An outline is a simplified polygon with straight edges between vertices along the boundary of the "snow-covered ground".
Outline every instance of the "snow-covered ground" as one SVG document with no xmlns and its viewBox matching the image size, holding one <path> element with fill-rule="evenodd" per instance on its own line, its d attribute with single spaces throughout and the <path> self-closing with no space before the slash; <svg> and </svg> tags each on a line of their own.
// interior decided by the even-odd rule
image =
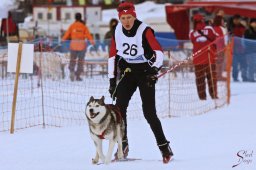
<svg viewBox="0 0 256 170">
<path fill-rule="evenodd" d="M 9 10 L 12 9 L 16 8 L 15 3 L 15 1 L 13 0 L 1 0 L 0 7 L 0 19 L 2 18 L 6 18 Z"/>
<path fill-rule="evenodd" d="M 43 129 L 39 127 L 21 130 L 12 135 L 6 132 L 0 133 L 0 170 L 92 170 L 96 169 L 123 170 L 140 170 L 144 169 L 151 170 L 225 170 L 233 169 L 242 170 L 256 170 L 256 135 L 255 131 L 256 127 L 256 114 L 254 106 L 256 99 L 256 83 L 232 83 L 232 91 L 231 104 L 223 108 L 209 112 L 203 115 L 198 116 L 174 118 L 170 119 L 161 119 L 163 127 L 167 137 L 171 142 L 171 146 L 175 155 L 173 160 L 168 164 L 164 164 L 160 161 L 161 157 L 160 153 L 157 147 L 152 133 L 148 125 L 144 119 L 140 120 L 128 120 L 128 134 L 130 145 L 129 157 L 134 158 L 141 158 L 141 161 L 111 163 L 110 165 L 92 165 L 90 159 L 94 157 L 95 151 L 94 145 L 89 135 L 89 130 L 86 125 L 78 127 L 66 128 L 49 128 Z M 104 144 L 105 153 L 107 148 L 107 140 Z M 237 165 L 236 167 L 232 168 L 233 165 Z"/>
<path fill-rule="evenodd" d="M 146 20 L 154 18 L 163 19 L 167 20 L 166 19 L 165 5 L 163 4 L 157 4 L 154 2 L 150 1 L 146 1 L 146 2 L 139 4 L 135 5 L 136 14 L 139 20 L 145 21 Z M 118 13 L 116 9 L 108 9 L 102 11 L 102 21 L 109 23 L 108 22 L 113 18 L 117 18 L 118 20 Z"/>
</svg>

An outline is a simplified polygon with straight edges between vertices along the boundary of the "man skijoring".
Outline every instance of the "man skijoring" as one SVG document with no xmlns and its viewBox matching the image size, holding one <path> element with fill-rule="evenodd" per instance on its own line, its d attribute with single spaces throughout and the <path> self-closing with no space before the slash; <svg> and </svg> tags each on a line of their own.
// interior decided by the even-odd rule
<svg viewBox="0 0 256 170">
<path fill-rule="evenodd" d="M 169 145 L 170 142 L 167 140 L 164 134 L 161 123 L 156 113 L 155 98 L 155 84 L 157 81 L 157 75 L 163 63 L 163 58 L 164 56 L 161 48 L 154 35 L 154 31 L 147 25 L 140 21 L 136 17 L 135 8 L 132 3 L 124 2 L 119 5 L 117 10 L 119 16 L 120 22 L 116 27 L 115 32 L 111 40 L 110 53 L 108 61 L 108 75 L 110 79 L 110 85 L 109 90 L 111 97 L 116 98 L 116 104 L 120 109 L 125 125 L 125 134 L 123 138 L 123 151 L 126 158 L 129 152 L 127 133 L 127 107 L 132 96 L 138 86 L 142 102 L 143 114 L 150 126 L 156 139 L 157 144 L 162 154 L 163 160 L 164 163 L 168 163 L 173 155 L 173 153 Z M 117 84 L 117 66 L 119 68 L 121 75 L 118 85 Z"/>
</svg>

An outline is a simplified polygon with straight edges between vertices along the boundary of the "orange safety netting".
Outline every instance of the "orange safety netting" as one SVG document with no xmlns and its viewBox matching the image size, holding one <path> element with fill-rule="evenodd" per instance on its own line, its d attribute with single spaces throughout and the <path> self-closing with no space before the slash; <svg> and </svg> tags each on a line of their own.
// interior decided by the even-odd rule
<svg viewBox="0 0 256 170">
<path fill-rule="evenodd" d="M 70 59 L 70 51 L 63 52 L 50 50 L 43 47 L 39 49 L 37 45 L 34 57 L 34 74 L 21 74 L 19 77 L 19 82 L 16 109 L 15 130 L 37 126 L 52 126 L 59 127 L 86 124 L 85 111 L 86 104 L 91 96 L 98 98 L 102 96 L 106 98 L 106 103 L 112 103 L 110 96 L 108 92 L 109 82 L 107 75 L 107 63 L 108 55 L 107 50 L 87 50 L 84 60 L 79 61 L 83 67 L 81 74 L 82 81 L 70 80 L 71 73 L 69 69 Z M 198 115 L 223 106 L 230 102 L 230 76 L 232 57 L 232 43 L 229 43 L 220 49 L 212 50 L 206 47 L 196 54 L 192 54 L 192 49 L 189 42 L 184 43 L 174 49 L 168 49 L 164 51 L 165 56 L 164 63 L 156 88 L 156 99 L 157 113 L 159 117 L 176 117 Z M 7 64 L 7 50 L 1 50 L 0 57 L 0 131 L 6 131 L 10 130 L 10 126 L 12 110 L 12 104 L 15 74 L 6 72 Z M 130 102 L 127 113 L 128 119 L 139 119 L 143 117 L 140 95 L 137 90 Z M 215 56 L 214 63 L 196 67 L 193 63 L 193 59 L 202 54 L 207 54 L 207 57 L 202 60 L 208 61 L 210 56 Z M 210 75 L 210 80 L 206 81 L 205 77 Z M 207 76 L 204 72 L 210 73 Z M 221 40 L 217 39 L 215 43 Z"/>
</svg>

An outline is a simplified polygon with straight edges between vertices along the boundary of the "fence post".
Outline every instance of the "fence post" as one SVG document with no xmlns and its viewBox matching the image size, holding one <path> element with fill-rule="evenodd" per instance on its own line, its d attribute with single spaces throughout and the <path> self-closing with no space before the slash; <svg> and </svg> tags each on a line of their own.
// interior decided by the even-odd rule
<svg viewBox="0 0 256 170">
<path fill-rule="evenodd" d="M 42 58 L 43 54 L 43 43 L 44 42 L 40 41 L 39 45 L 39 49 L 40 55 L 39 60 L 40 74 L 39 72 L 40 76 L 40 83 L 41 91 L 42 99 L 41 97 L 42 101 L 41 99 L 42 108 L 42 112 L 43 124 L 43 128 L 45 128 L 45 118 L 44 103 L 44 95 L 43 82 L 42 77 L 43 77 L 42 62 L 43 56 Z"/>
<path fill-rule="evenodd" d="M 228 43 L 226 51 L 227 61 L 226 67 L 227 77 L 227 104 L 230 104 L 231 88 L 230 90 L 231 74 L 231 70 L 233 58 L 233 53 L 234 41 L 234 37 L 232 37 L 230 42 Z"/>
<path fill-rule="evenodd" d="M 19 42 L 18 53 L 16 65 L 16 74 L 14 88 L 13 100 L 12 105 L 12 109 L 11 124 L 10 133 L 12 134 L 14 133 L 15 123 L 15 119 L 16 107 L 17 95 L 18 85 L 20 70 L 21 63 L 22 49 L 22 42 Z"/>
<path fill-rule="evenodd" d="M 216 78 L 212 76 L 217 73 L 212 72 L 217 70 L 213 70 L 211 62 L 211 47 L 209 44 L 207 52 L 208 56 L 209 67 L 211 76 L 211 80 L 210 80 L 212 85 L 213 95 L 215 96 L 211 96 L 215 98 L 214 100 L 215 106 L 216 109 L 217 107 L 216 97 L 218 96 L 217 94 L 217 90 L 215 92 L 215 88 L 217 89 L 217 83 L 214 82 L 217 81 L 213 79 Z M 214 55 L 216 55 L 215 53 Z M 215 62 L 214 64 L 216 64 Z M 208 88 L 210 88 L 209 86 Z"/>
</svg>

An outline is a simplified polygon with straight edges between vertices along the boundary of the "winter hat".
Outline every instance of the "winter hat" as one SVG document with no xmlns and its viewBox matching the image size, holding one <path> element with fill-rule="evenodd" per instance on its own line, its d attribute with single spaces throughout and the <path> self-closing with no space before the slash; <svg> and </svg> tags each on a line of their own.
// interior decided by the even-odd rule
<svg viewBox="0 0 256 170">
<path fill-rule="evenodd" d="M 251 18 L 250 21 L 250 23 L 256 22 L 256 18 Z"/>
<path fill-rule="evenodd" d="M 80 21 L 82 17 L 81 13 L 77 12 L 79 13 L 75 13 L 75 19 L 79 21 Z"/>
<path fill-rule="evenodd" d="M 195 14 L 193 17 L 193 20 L 197 22 L 204 20 L 204 19 L 203 15 L 199 14 Z"/>
<path fill-rule="evenodd" d="M 203 29 L 206 25 L 204 21 L 204 19 L 203 15 L 199 14 L 195 14 L 193 17 L 194 25 L 194 30 L 199 30 Z"/>
<path fill-rule="evenodd" d="M 238 14 L 235 14 L 233 17 L 233 19 L 240 19 L 242 17 Z"/>
<path fill-rule="evenodd" d="M 136 18 L 136 14 L 134 4 L 129 2 L 124 2 L 120 4 L 119 5 L 117 9 L 119 18 L 122 16 L 120 15 L 126 14 L 130 14 Z"/>
</svg>

